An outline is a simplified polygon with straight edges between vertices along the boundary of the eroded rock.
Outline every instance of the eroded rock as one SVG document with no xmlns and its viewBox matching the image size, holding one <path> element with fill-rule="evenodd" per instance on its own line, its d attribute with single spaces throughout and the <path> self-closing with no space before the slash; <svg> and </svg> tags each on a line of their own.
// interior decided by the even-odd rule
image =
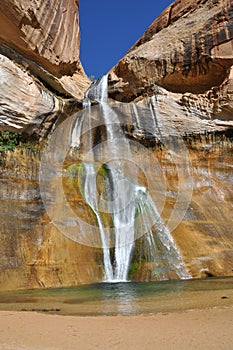
<svg viewBox="0 0 233 350">
<path fill-rule="evenodd" d="M 1 85 L 0 122 L 0 126 L 1 130 L 15 130 L 24 131 L 29 125 L 33 126 L 40 125 L 48 115 L 56 114 L 60 108 L 60 103 L 58 99 L 48 91 L 39 86 L 35 81 L 28 73 L 28 72 L 21 69 L 7 57 L 0 55 L 0 81 Z"/>
<path fill-rule="evenodd" d="M 1 114 L 1 120 L 0 129 L 8 128 L 18 130 L 32 129 L 34 125 L 43 124 L 44 117 L 56 112 L 58 116 L 51 119 L 53 124 L 62 112 L 67 99 L 74 98 L 81 101 L 89 84 L 89 80 L 85 74 L 79 59 L 80 38 L 78 12 L 79 2 L 74 0 L 69 1 L 63 0 L 44 1 L 38 0 L 33 1 L 19 0 L 3 0 L 0 5 L 0 20 L 1 24 L 0 43 L 0 50 L 1 58 L 0 62 L 1 76 L 0 86 Z"/>
<path fill-rule="evenodd" d="M 110 72 L 110 97 L 125 102 L 139 99 L 146 96 L 154 95 L 156 86 L 160 86 L 172 92 L 185 94 L 186 104 L 193 104 L 193 100 L 199 98 L 207 104 L 217 104 L 218 108 L 212 108 L 211 113 L 213 119 L 232 119 L 232 73 L 233 55 L 232 44 L 233 36 L 232 25 L 233 21 L 232 14 L 232 3 L 228 1 L 215 1 L 211 0 L 195 1 L 183 1 L 177 0 L 164 11 L 159 18 L 155 20 L 145 33 L 138 41 Z M 206 116 L 209 118 L 209 111 Z"/>
</svg>

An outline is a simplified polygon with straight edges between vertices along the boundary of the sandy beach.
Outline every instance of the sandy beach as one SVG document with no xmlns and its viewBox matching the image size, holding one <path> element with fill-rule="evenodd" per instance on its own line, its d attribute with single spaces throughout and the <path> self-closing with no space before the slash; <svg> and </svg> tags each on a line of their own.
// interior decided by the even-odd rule
<svg viewBox="0 0 233 350">
<path fill-rule="evenodd" d="M 131 349 L 138 350 L 190 350 L 194 349 L 203 350 L 211 349 L 212 350 L 229 350 L 233 349 L 233 307 L 219 308 L 201 310 L 197 310 L 175 313 L 163 313 L 155 315 L 83 317 L 48 315 L 32 312 L 0 311 L 0 350 L 91 350 L 96 349 L 100 350 L 115 349 L 127 350 Z"/>
</svg>

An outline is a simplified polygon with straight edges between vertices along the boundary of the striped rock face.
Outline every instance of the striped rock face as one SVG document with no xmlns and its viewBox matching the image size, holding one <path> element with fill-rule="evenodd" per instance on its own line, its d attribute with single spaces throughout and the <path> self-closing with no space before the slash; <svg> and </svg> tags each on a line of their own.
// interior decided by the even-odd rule
<svg viewBox="0 0 233 350">
<path fill-rule="evenodd" d="M 33 1 L 21 0 L 3 0 L 0 5 L 0 20 L 1 24 L 0 43 L 0 69 L 2 73 L 0 83 L 0 98 L 1 102 L 0 115 L 0 130 L 12 129 L 23 131 L 34 125 L 39 125 L 44 121 L 46 116 L 61 112 L 64 103 L 63 99 L 70 98 L 82 99 L 86 90 L 89 85 L 89 81 L 84 72 L 79 59 L 80 40 L 79 21 L 78 15 L 79 1 L 71 0 L 72 1 L 60 0 L 45 1 L 37 0 Z"/>
<path fill-rule="evenodd" d="M 40 56 L 36 60 L 41 62 L 44 58 L 51 63 L 53 71 L 61 74 L 62 70 L 72 74 L 73 70 L 70 65 L 77 62 L 79 55 L 79 33 L 78 10 L 78 3 L 72 0 L 68 2 L 59 0 L 43 1 L 9 0 L 11 1 L 2 1 L 0 6 L 1 14 L 1 20 L 6 24 L 11 23 L 10 28 L 4 25 L 1 34 L 1 38 L 7 40 L 11 40 L 12 46 L 16 47 L 22 52 L 27 52 L 33 59 L 33 53 Z M 66 67 L 58 67 L 59 64 L 66 64 Z"/>
</svg>

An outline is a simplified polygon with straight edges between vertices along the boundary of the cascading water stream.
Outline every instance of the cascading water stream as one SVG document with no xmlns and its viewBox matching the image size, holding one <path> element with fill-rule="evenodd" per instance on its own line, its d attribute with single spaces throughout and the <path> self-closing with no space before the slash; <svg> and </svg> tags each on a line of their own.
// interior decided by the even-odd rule
<svg viewBox="0 0 233 350">
<path fill-rule="evenodd" d="M 87 97 L 97 100 L 102 105 L 104 122 L 106 126 L 107 136 L 107 148 L 108 156 L 112 162 L 108 163 L 108 170 L 111 177 L 111 188 L 108 192 L 108 212 L 111 212 L 114 229 L 114 235 L 115 239 L 114 244 L 114 267 L 112 280 L 119 281 L 126 281 L 130 264 L 131 251 L 132 251 L 134 239 L 134 228 L 135 214 L 136 208 L 133 200 L 129 202 L 131 195 L 135 190 L 134 186 L 125 175 L 122 170 L 121 160 L 119 158 L 119 140 L 121 143 L 121 147 L 124 151 L 124 157 L 127 159 L 132 159 L 128 142 L 123 133 L 119 127 L 119 122 L 117 114 L 111 109 L 107 102 L 108 94 L 107 76 L 104 76 L 99 84 L 92 89 L 87 93 Z"/>
<path fill-rule="evenodd" d="M 145 233 L 146 238 L 149 251 L 152 260 L 156 262 L 161 256 L 157 249 L 152 228 L 155 225 L 157 238 L 163 247 L 162 258 L 167 259 L 171 267 L 180 278 L 189 278 L 189 274 L 187 273 L 180 254 L 170 233 L 159 214 L 155 204 L 147 191 L 145 187 L 139 185 L 132 179 L 137 177 L 135 173 L 135 167 L 132 171 L 132 176 L 126 175 L 124 171 L 124 164 L 125 160 L 131 160 L 132 156 L 129 142 L 121 129 L 117 113 L 112 109 L 108 103 L 108 77 L 104 76 L 99 82 L 89 89 L 86 96 L 86 105 L 89 106 L 88 99 L 98 101 L 102 107 L 102 113 L 106 129 L 107 139 L 105 145 L 105 152 L 107 152 L 109 161 L 107 165 L 109 181 L 108 180 L 107 197 L 105 204 L 105 210 L 111 215 L 114 234 L 114 241 L 112 245 L 109 238 L 108 231 L 104 226 L 101 215 L 102 210 L 99 202 L 97 186 L 97 173 L 93 163 L 83 162 L 85 177 L 83 193 L 86 201 L 92 209 L 97 219 L 103 251 L 103 259 L 106 281 L 127 281 L 132 255 L 137 230 Z M 111 260 L 110 247 L 114 246 L 114 256 Z M 139 212 L 139 220 L 135 220 Z M 163 279 L 162 272 L 159 279 Z M 92 153 L 93 161 L 95 155 Z M 89 117 L 91 121 L 91 112 Z"/>
<path fill-rule="evenodd" d="M 94 157 L 92 149 L 91 122 L 91 104 L 89 99 L 85 98 L 83 102 L 83 107 L 88 111 L 87 116 L 88 114 L 88 128 L 90 132 L 89 135 L 89 162 L 83 162 L 83 167 L 85 174 L 83 193 L 86 201 L 93 211 L 97 219 L 100 235 L 102 246 L 103 251 L 104 273 L 105 274 L 104 279 L 105 281 L 113 280 L 113 269 L 111 264 L 110 255 L 109 244 L 105 230 L 98 207 L 98 194 L 96 180 L 96 170 L 94 164 L 90 161 L 94 161 Z M 80 130 L 78 134 L 81 134 L 81 127 L 78 129 Z"/>
<path fill-rule="evenodd" d="M 96 216 L 100 232 L 100 234 L 103 250 L 103 255 L 105 271 L 105 280 L 109 281 L 113 279 L 113 271 L 110 259 L 110 253 L 108 247 L 109 245 L 103 224 L 98 209 L 97 191 L 96 184 L 96 171 L 93 164 L 89 163 L 83 163 L 83 166 L 85 171 L 84 194 L 86 202 L 87 202 L 92 209 Z"/>
</svg>

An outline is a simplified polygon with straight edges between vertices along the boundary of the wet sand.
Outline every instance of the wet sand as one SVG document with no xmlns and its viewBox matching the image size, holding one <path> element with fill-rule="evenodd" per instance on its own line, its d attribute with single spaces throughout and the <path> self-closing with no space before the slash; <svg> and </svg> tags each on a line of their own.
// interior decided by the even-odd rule
<svg viewBox="0 0 233 350">
<path fill-rule="evenodd" d="M 95 349 L 102 350 L 114 349 L 125 350 L 179 350 L 190 350 L 194 349 L 201 350 L 221 350 L 233 350 L 233 307 L 227 307 L 225 308 L 214 308 L 210 309 L 171 313 L 161 313 L 156 315 L 83 317 L 71 316 L 48 315 L 32 312 L 0 311 L 0 350 L 91 350 Z"/>
</svg>

